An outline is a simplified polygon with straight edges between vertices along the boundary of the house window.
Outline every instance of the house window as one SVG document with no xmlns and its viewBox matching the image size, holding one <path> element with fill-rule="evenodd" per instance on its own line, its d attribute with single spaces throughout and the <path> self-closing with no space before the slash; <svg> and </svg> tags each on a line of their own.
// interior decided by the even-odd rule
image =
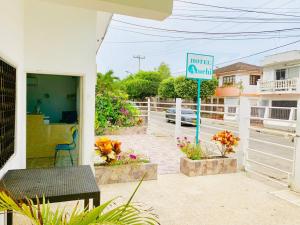
<svg viewBox="0 0 300 225">
<path fill-rule="evenodd" d="M 286 79 L 286 69 L 280 69 L 276 70 L 276 80 L 282 80 Z"/>
<path fill-rule="evenodd" d="M 257 85 L 257 83 L 260 78 L 260 76 L 258 75 L 250 75 L 250 79 L 249 84 L 252 85 Z"/>
<path fill-rule="evenodd" d="M 2 168 L 8 159 L 13 155 L 14 151 L 15 127 L 15 109 L 16 87 L 16 69 L 6 63 L 0 59 L 0 168 Z"/>
<path fill-rule="evenodd" d="M 224 76 L 223 79 L 223 85 L 233 85 L 235 82 L 235 76 Z"/>
</svg>

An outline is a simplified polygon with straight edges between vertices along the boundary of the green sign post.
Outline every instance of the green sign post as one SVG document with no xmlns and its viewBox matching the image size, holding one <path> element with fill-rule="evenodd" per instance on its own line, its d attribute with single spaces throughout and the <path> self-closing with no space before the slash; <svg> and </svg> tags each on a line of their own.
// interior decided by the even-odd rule
<svg viewBox="0 0 300 225">
<path fill-rule="evenodd" d="M 201 84 L 202 80 L 207 80 L 212 79 L 213 71 L 214 57 L 209 55 L 200 54 L 192 53 L 187 53 L 186 66 L 186 78 L 188 79 L 192 79 L 197 80 L 197 111 L 196 132 L 196 144 L 200 143 L 199 142 L 200 123 L 201 99 Z"/>
</svg>

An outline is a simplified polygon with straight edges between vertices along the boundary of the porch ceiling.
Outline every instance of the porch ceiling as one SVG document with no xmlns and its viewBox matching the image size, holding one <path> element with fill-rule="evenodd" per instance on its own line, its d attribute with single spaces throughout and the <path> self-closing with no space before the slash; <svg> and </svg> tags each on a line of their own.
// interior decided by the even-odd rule
<svg viewBox="0 0 300 225">
<path fill-rule="evenodd" d="M 79 7 L 96 10 L 98 11 L 102 11 L 120 14 L 137 17 L 145 18 L 149 19 L 162 20 L 171 15 L 173 6 L 173 0 L 129 0 L 123 1 L 125 0 L 43 0 L 47 1 L 59 3 L 72 6 Z"/>
</svg>

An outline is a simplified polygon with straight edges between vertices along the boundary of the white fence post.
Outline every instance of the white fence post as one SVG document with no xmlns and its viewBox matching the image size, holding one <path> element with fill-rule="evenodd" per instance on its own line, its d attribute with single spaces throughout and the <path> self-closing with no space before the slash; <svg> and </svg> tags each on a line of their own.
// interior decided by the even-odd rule
<svg viewBox="0 0 300 225">
<path fill-rule="evenodd" d="M 149 128 L 150 121 L 151 107 L 151 102 L 150 97 L 148 97 L 147 102 L 147 122 L 149 124 L 147 124 Z"/>
<path fill-rule="evenodd" d="M 300 192 L 300 100 L 299 98 L 297 105 L 297 112 L 296 131 L 296 135 L 294 140 L 295 142 L 294 165 L 292 178 L 291 183 L 291 188 L 295 191 Z"/>
<path fill-rule="evenodd" d="M 175 125 L 175 138 L 180 137 L 181 133 L 181 111 L 182 99 L 180 98 L 176 98 L 176 110 Z"/>
<path fill-rule="evenodd" d="M 249 97 L 242 96 L 240 97 L 239 118 L 239 135 L 240 137 L 239 150 L 237 154 L 238 164 L 239 169 L 245 169 L 246 165 L 247 149 L 248 149 L 250 132 L 249 130 L 250 126 L 250 115 L 251 109 L 250 102 L 248 98 Z"/>
</svg>

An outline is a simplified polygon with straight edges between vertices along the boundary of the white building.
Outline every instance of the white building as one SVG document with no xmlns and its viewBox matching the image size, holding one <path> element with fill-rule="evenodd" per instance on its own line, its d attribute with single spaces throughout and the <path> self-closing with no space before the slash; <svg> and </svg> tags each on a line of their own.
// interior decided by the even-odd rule
<svg viewBox="0 0 300 225">
<path fill-rule="evenodd" d="M 28 162 L 28 154 L 37 155 L 49 154 L 53 157 L 55 144 L 59 143 L 61 137 L 69 131 L 70 126 L 74 124 L 79 132 L 78 164 L 91 164 L 94 142 L 94 130 L 96 66 L 96 54 L 102 42 L 113 13 L 121 14 L 151 19 L 162 20 L 172 13 L 173 0 L 134 0 L 130 1 L 118 0 L 76 0 L 72 1 L 66 0 L 0 0 L 0 137 L 0 178 L 10 169 L 26 168 L 26 157 Z M 39 151 L 33 148 L 37 141 L 40 146 Z M 30 153 L 28 149 L 35 151 Z"/>
<path fill-rule="evenodd" d="M 215 75 L 218 79 L 219 83 L 218 87 L 216 90 L 215 97 L 211 102 L 222 105 L 224 104 L 224 120 L 233 120 L 237 119 L 237 116 L 233 114 L 236 113 L 239 105 L 239 100 L 241 95 L 250 97 L 252 105 L 256 105 L 258 100 L 257 89 L 257 82 L 262 74 L 262 70 L 259 66 L 238 62 L 215 70 Z"/>
<path fill-rule="evenodd" d="M 295 125 L 296 124 L 288 122 L 296 119 L 296 109 L 300 95 L 300 51 L 294 51 L 290 51 L 268 56 L 262 61 L 263 71 L 262 79 L 258 83 L 258 92 L 260 96 L 260 106 L 269 106 L 268 111 L 264 112 L 266 117 L 272 119 L 264 122 L 265 126 L 287 129 L 294 129 Z M 278 121 L 279 119 L 285 121 Z"/>
</svg>

